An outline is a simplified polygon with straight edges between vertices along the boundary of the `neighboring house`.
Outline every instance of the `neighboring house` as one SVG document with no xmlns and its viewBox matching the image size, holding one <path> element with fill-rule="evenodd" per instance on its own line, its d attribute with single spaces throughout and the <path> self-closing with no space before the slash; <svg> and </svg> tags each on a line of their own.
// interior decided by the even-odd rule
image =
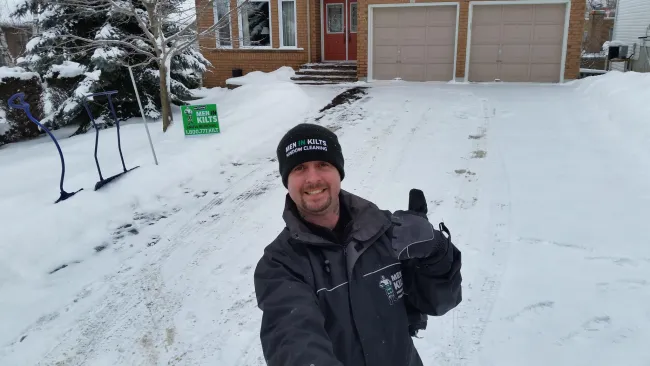
<svg viewBox="0 0 650 366">
<path fill-rule="evenodd" d="M 608 10 L 592 10 L 588 15 L 588 19 L 586 19 L 584 31 L 583 50 L 581 58 L 581 68 L 603 70 L 605 69 L 607 56 L 603 49 L 604 43 L 612 40 L 614 21 L 613 13 Z"/>
<path fill-rule="evenodd" d="M 619 0 L 618 2 L 612 39 L 614 41 L 621 42 L 628 45 L 628 55 L 631 59 L 629 63 L 629 70 L 640 72 L 646 72 L 650 71 L 650 39 L 646 38 L 650 36 L 650 0 Z M 612 62 L 611 69 L 622 71 L 624 70 L 624 63 L 620 62 Z"/>
<path fill-rule="evenodd" d="M 7 24 L 0 23 L 0 27 L 4 33 L 8 50 L 14 60 L 22 55 L 31 36 L 32 26 Z M 0 57 L 0 66 L 4 66 L 9 64 L 9 60 L 5 60 Z"/>
<path fill-rule="evenodd" d="M 422 1 L 358 0 L 252 0 L 241 9 L 237 9 L 237 0 L 214 0 L 214 11 L 200 11 L 208 0 L 196 0 L 199 29 L 207 29 L 217 18 L 224 24 L 212 39 L 200 40 L 204 55 L 215 67 L 203 77 L 205 86 L 221 86 L 240 69 L 244 74 L 256 70 L 269 72 L 285 65 L 299 70 L 303 64 L 336 61 L 346 61 L 356 65 L 357 80 L 388 80 L 398 78 L 411 81 L 526 81 L 559 82 L 578 78 L 586 7 L 585 0 Z"/>
</svg>

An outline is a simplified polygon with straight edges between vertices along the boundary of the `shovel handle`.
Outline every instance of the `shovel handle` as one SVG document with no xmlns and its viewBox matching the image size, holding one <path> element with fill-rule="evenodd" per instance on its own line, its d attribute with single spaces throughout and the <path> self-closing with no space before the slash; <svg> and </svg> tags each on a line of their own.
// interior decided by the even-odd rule
<svg viewBox="0 0 650 366">
<path fill-rule="evenodd" d="M 21 92 L 22 93 L 17 93 L 10 97 L 8 101 L 9 108 L 10 107 L 16 109 L 21 109 L 26 110 L 29 108 L 29 104 L 27 104 L 24 100 L 25 94 Z M 19 102 L 17 104 L 16 101 L 18 98 Z"/>
</svg>

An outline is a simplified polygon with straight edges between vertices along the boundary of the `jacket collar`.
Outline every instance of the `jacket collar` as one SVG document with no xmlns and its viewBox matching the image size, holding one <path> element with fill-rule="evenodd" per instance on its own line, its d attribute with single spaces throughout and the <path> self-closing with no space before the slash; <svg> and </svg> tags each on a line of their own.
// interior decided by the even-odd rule
<svg viewBox="0 0 650 366">
<path fill-rule="evenodd" d="M 344 190 L 341 190 L 339 196 L 340 204 L 346 207 L 350 215 L 352 228 L 350 234 L 352 238 L 360 243 L 364 243 L 376 237 L 381 234 L 390 227 L 391 223 L 389 218 L 376 205 L 371 202 Z M 289 231 L 291 238 L 308 244 L 324 246 L 338 245 L 313 233 L 296 214 L 295 204 L 287 193 L 285 200 L 285 206 L 283 214 L 283 218 Z"/>
</svg>

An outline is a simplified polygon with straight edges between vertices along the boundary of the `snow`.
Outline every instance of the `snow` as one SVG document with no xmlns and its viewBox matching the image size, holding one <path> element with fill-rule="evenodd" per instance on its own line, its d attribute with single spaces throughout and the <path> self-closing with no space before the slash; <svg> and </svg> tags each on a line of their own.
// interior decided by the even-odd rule
<svg viewBox="0 0 650 366">
<path fill-rule="evenodd" d="M 28 16 L 20 17 L 21 18 L 12 17 L 11 15 L 18 7 L 23 1 L 21 0 L 2 0 L 0 3 L 0 24 L 4 24 L 7 23 L 15 25 L 25 25 L 29 18 Z"/>
<path fill-rule="evenodd" d="M 10 78 L 16 78 L 22 80 L 29 80 L 35 77 L 38 78 L 38 74 L 31 72 L 26 71 L 24 68 L 18 67 L 12 67 L 0 66 L 0 84 L 3 84 L 3 79 Z"/>
<path fill-rule="evenodd" d="M 3 108 L 4 107 L 0 106 L 0 136 L 4 135 L 8 131 L 10 127 L 6 118 L 6 113 Z"/>
<path fill-rule="evenodd" d="M 283 66 L 271 72 L 253 71 L 246 74 L 240 77 L 230 78 L 226 80 L 226 84 L 235 85 L 245 85 L 251 83 L 257 84 L 268 83 L 274 83 L 280 81 L 290 81 L 290 78 L 295 75 L 295 71 L 291 67 Z"/>
<path fill-rule="evenodd" d="M 118 59 L 124 56 L 125 52 L 118 47 L 109 47 L 105 48 L 96 48 L 90 60 L 103 59 L 107 60 L 112 59 Z"/>
<path fill-rule="evenodd" d="M 252 273 L 264 248 L 284 228 L 281 213 L 286 191 L 278 177 L 274 150 L 283 133 L 298 122 L 311 121 L 337 130 L 346 160 L 343 187 L 392 211 L 406 207 L 409 188 L 422 188 L 428 199 L 432 222 L 445 221 L 463 254 L 463 303 L 443 317 L 430 318 L 428 327 L 415 342 L 426 366 L 477 365 L 646 366 L 649 356 L 645 346 L 650 336 L 650 250 L 645 229 L 650 216 L 649 123 L 650 75 L 611 72 L 561 85 L 485 84 L 385 82 L 370 83 L 367 97 L 322 113 L 317 112 L 344 88 L 340 86 L 300 86 L 284 81 L 249 83 L 235 89 L 198 89 L 196 104 L 217 103 L 222 132 L 216 135 L 183 137 L 180 110 L 174 106 L 175 124 L 163 135 L 160 122 L 149 124 L 160 165 L 154 166 L 142 122 L 135 118 L 122 126 L 122 146 L 127 167 L 141 166 L 98 191 L 91 189 L 98 178 L 93 157 L 94 133 L 60 140 L 67 164 L 65 190 L 85 190 L 57 205 L 59 170 L 57 153 L 47 137 L 0 148 L 0 220 L 3 224 L 0 251 L 0 364 L 160 364 L 247 366 L 265 365 L 259 343 L 260 310 L 256 307 Z M 100 132 L 99 159 L 105 177 L 121 171 L 114 127 Z"/>
<path fill-rule="evenodd" d="M 26 45 L 26 51 L 29 52 L 34 50 L 42 40 L 43 39 L 39 36 L 36 36 L 28 41 Z"/>
<path fill-rule="evenodd" d="M 82 75 L 86 71 L 86 67 L 76 62 L 70 61 L 63 61 L 62 65 L 52 65 L 46 77 L 52 77 L 53 73 L 59 72 L 58 78 L 71 78 L 76 77 Z"/>
<path fill-rule="evenodd" d="M 117 33 L 113 26 L 109 23 L 106 23 L 95 36 L 95 39 L 114 39 L 115 34 Z"/>
</svg>

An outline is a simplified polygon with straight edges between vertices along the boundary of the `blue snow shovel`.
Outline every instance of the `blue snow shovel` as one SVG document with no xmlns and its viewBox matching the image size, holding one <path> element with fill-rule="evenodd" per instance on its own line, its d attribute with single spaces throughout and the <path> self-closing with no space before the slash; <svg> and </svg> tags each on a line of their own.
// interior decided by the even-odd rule
<svg viewBox="0 0 650 366">
<path fill-rule="evenodd" d="M 124 159 L 121 147 L 120 130 L 120 126 L 114 107 L 112 100 L 111 95 L 118 93 L 117 91 L 106 91 L 97 93 L 87 94 L 83 99 L 84 106 L 89 116 L 96 131 L 95 148 L 94 155 L 100 180 L 95 184 L 95 191 L 96 191 L 117 178 L 139 167 L 137 166 L 127 170 L 124 161 Z M 123 172 L 117 174 L 108 178 L 104 179 L 102 175 L 97 156 L 99 130 L 87 102 L 88 97 L 103 96 L 107 96 L 107 97 L 111 112 L 115 121 L 117 129 L 118 148 L 123 169 Z"/>
<path fill-rule="evenodd" d="M 8 103 L 9 107 L 16 109 L 20 109 L 24 110 L 30 120 L 37 125 L 48 134 L 56 146 L 60 157 L 61 165 L 61 176 L 59 185 L 60 191 L 60 197 L 55 203 L 68 199 L 83 189 L 83 188 L 71 193 L 65 191 L 63 186 L 65 171 L 65 163 L 62 151 L 56 139 L 50 131 L 37 120 L 33 116 L 31 113 L 29 104 L 24 101 L 25 93 L 17 93 L 9 98 Z"/>
</svg>

